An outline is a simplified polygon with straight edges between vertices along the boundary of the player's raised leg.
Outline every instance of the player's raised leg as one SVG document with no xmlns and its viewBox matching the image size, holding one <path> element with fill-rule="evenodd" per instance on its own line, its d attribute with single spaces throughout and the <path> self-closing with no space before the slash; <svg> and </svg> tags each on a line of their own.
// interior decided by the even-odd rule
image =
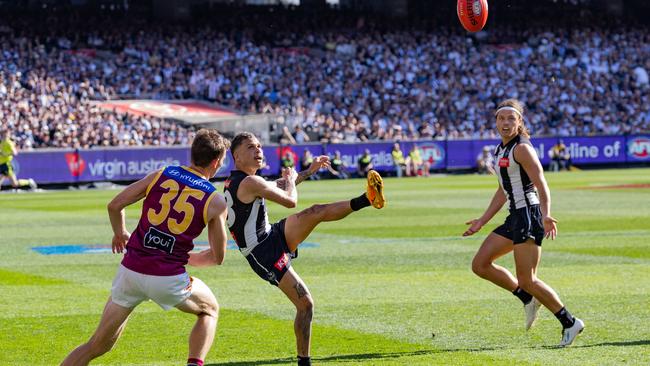
<svg viewBox="0 0 650 366">
<path fill-rule="evenodd" d="M 297 310 L 294 325 L 299 365 L 310 365 L 311 327 L 314 309 L 314 301 L 307 287 L 291 266 L 281 279 L 278 286 L 295 305 Z"/>
<path fill-rule="evenodd" d="M 128 308 L 115 304 L 109 299 L 105 306 L 100 323 L 97 329 L 89 341 L 81 345 L 71 352 L 62 362 L 61 366 L 85 366 L 92 360 L 111 350 L 123 331 L 129 316 L 134 308 Z"/>
<path fill-rule="evenodd" d="M 201 365 L 203 362 L 213 342 L 216 330 L 218 319 L 219 306 L 215 296 L 206 284 L 198 278 L 192 277 L 192 292 L 190 296 L 180 304 L 175 307 L 184 312 L 197 315 L 197 320 L 189 336 L 189 344 L 188 365 Z"/>
<path fill-rule="evenodd" d="M 358 197 L 349 200 L 326 204 L 316 204 L 296 214 L 291 215 L 286 219 L 285 228 L 285 234 L 287 245 L 291 251 L 295 251 L 299 244 L 304 241 L 318 224 L 323 222 L 340 220 L 353 212 L 372 205 L 374 207 L 378 209 L 383 208 L 386 202 L 383 190 L 383 181 L 380 175 L 376 171 L 372 170 L 368 172 L 367 181 L 367 191 Z"/>
</svg>

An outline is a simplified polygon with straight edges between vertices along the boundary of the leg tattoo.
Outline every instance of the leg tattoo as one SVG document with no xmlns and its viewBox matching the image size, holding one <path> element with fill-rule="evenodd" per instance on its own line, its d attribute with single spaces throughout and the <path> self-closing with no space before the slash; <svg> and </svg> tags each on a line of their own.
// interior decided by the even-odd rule
<svg viewBox="0 0 650 366">
<path fill-rule="evenodd" d="M 308 293 L 306 289 L 301 283 L 297 283 L 295 286 L 296 291 L 299 299 L 308 295 Z"/>
</svg>

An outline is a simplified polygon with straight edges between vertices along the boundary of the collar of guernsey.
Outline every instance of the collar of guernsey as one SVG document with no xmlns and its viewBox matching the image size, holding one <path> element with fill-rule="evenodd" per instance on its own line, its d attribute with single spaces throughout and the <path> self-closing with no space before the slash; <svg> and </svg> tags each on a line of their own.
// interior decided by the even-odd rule
<svg viewBox="0 0 650 366">
<path fill-rule="evenodd" d="M 191 188 L 203 191 L 209 193 L 213 193 L 216 189 L 209 181 L 203 178 L 192 172 L 189 168 L 178 166 L 168 166 L 163 172 L 163 174 L 180 182 Z"/>
</svg>

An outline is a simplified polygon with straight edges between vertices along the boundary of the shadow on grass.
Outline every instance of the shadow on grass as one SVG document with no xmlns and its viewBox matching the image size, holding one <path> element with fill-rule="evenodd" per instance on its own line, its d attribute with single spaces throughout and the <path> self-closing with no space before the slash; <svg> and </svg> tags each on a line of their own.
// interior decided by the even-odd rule
<svg viewBox="0 0 650 366">
<path fill-rule="evenodd" d="M 636 340 L 634 341 L 608 342 L 604 342 L 592 344 L 588 344 L 576 345 L 568 347 L 569 348 L 586 348 L 599 347 L 614 346 L 618 347 L 637 346 L 650 345 L 650 340 Z M 543 346 L 540 348 L 551 349 L 562 349 L 565 347 L 555 346 Z"/>
<path fill-rule="evenodd" d="M 352 362 L 359 361 L 378 360 L 414 356 L 429 355 L 445 353 L 464 352 L 480 352 L 487 351 L 502 350 L 510 348 L 506 346 L 495 346 L 491 347 L 464 348 L 446 349 L 437 349 L 403 352 L 381 353 L 366 353 L 358 354 L 336 355 L 325 357 L 314 357 L 313 362 L 320 363 L 348 361 Z M 204 366 L 242 366 L 271 365 L 292 364 L 296 363 L 296 358 L 279 358 L 277 359 L 261 360 L 239 361 L 207 364 Z M 593 347 L 616 346 L 624 347 L 629 346 L 639 346 L 650 345 L 650 340 L 637 340 L 633 341 L 611 342 L 605 342 L 594 344 L 572 346 L 571 348 L 588 348 Z M 526 347 L 528 348 L 563 349 L 557 346 L 543 346 L 541 347 Z"/>
<path fill-rule="evenodd" d="M 348 361 L 352 362 L 359 361 L 377 360 L 424 355 L 430 355 L 451 352 L 474 352 L 489 351 L 508 348 L 506 347 L 486 347 L 482 348 L 470 348 L 448 349 L 438 349 L 403 352 L 381 353 L 350 354 L 344 355 L 335 355 L 327 357 L 317 357 L 313 358 L 314 363 L 322 364 L 320 363 Z M 297 363 L 296 358 L 278 358 L 280 359 L 241 361 L 207 364 L 204 366 L 244 366 L 267 365 L 286 364 Z"/>
<path fill-rule="evenodd" d="M 600 347 L 603 346 L 623 346 L 621 347 L 630 346 L 635 346 L 650 345 L 650 340 L 634 340 L 636 341 L 632 341 L 610 342 L 605 342 L 594 344 L 583 345 L 575 346 L 577 348 Z"/>
</svg>

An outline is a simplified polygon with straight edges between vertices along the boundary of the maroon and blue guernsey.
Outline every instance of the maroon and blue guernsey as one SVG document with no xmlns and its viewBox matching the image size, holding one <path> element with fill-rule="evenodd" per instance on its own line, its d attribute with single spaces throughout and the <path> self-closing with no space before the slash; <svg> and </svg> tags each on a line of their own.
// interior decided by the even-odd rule
<svg viewBox="0 0 650 366">
<path fill-rule="evenodd" d="M 207 224 L 208 204 L 217 192 L 215 188 L 211 183 L 189 168 L 178 166 L 169 166 L 159 172 L 147 189 L 140 220 L 136 229 L 132 234 L 127 244 L 127 251 L 122 262 L 126 268 L 143 274 L 161 276 L 170 276 L 184 273 L 189 257 L 189 253 L 194 247 L 193 241 L 202 231 Z"/>
</svg>

